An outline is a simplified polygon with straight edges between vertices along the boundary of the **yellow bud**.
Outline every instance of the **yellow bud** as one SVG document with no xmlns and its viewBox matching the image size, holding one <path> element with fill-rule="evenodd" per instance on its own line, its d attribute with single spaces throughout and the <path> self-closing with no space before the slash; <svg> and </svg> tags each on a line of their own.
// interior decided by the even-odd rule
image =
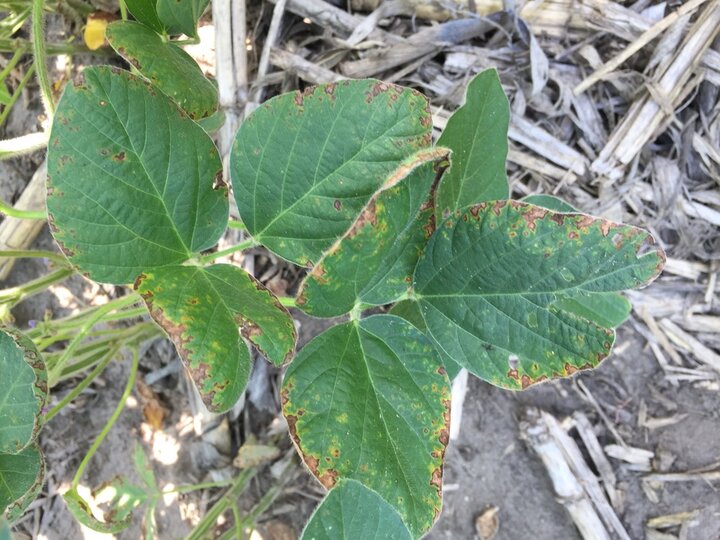
<svg viewBox="0 0 720 540">
<path fill-rule="evenodd" d="M 105 44 L 105 30 L 110 21 L 116 17 L 108 13 L 100 11 L 89 14 L 83 36 L 84 41 L 89 50 L 96 50 Z"/>
</svg>

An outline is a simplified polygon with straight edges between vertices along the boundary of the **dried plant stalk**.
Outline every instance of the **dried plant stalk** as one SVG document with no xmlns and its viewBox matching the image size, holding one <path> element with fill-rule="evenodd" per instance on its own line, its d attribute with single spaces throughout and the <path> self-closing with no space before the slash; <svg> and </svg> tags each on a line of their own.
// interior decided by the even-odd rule
<svg viewBox="0 0 720 540">
<path fill-rule="evenodd" d="M 46 222 L 42 220 L 30 220 L 7 217 L 0 225 L 0 249 L 7 250 L 24 250 L 29 249 L 41 231 Z M 45 196 L 47 172 L 46 162 L 43 162 L 37 170 L 29 183 L 16 203 L 16 207 L 25 210 L 43 210 L 45 206 Z M 13 258 L 0 258 L 0 281 L 7 279 L 17 259 Z"/>
</svg>

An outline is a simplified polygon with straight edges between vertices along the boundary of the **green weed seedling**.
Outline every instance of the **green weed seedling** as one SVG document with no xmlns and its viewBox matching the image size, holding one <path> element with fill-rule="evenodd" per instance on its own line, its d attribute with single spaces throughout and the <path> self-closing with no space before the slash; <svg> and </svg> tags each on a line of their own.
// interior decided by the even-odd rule
<svg viewBox="0 0 720 540">
<path fill-rule="evenodd" d="M 470 82 L 465 103 L 450 119 L 436 146 L 432 141 L 432 119 L 427 98 L 415 90 L 375 80 L 351 80 L 315 86 L 269 99 L 244 121 L 236 136 L 229 165 L 232 190 L 223 180 L 219 153 L 201 123 L 217 114 L 217 92 L 183 50 L 164 37 L 170 27 L 192 35 L 200 1 L 187 20 L 167 21 L 167 15 L 139 1 L 126 3 L 139 20 L 111 23 L 106 34 L 113 48 L 133 65 L 135 73 L 108 67 L 87 67 L 80 82 L 68 85 L 56 108 L 48 146 L 47 212 L 54 238 L 72 267 L 97 283 L 132 286 L 133 291 L 81 325 L 88 328 L 111 313 L 138 313 L 138 302 L 173 342 L 208 409 L 221 413 L 234 406 L 248 384 L 252 346 L 276 366 L 287 366 L 281 390 L 282 408 L 293 441 L 306 467 L 329 492 L 306 527 L 303 538 L 420 538 L 431 528 L 441 512 L 443 461 L 449 436 L 450 382 L 462 367 L 491 384 L 513 390 L 594 367 L 610 354 L 618 327 L 631 309 L 621 291 L 645 286 L 660 274 L 665 256 L 645 230 L 585 214 L 550 196 L 511 200 L 505 168 L 509 108 L 496 71 L 483 71 Z M 42 485 L 42 459 L 35 438 L 44 420 L 48 376 L 55 385 L 82 346 L 53 360 L 49 377 L 41 357 L 30 341 L 13 332 L 0 335 L 2 371 L 17 375 L 1 410 L 0 449 L 0 504 L 15 519 Z M 229 197 L 233 195 L 249 239 L 224 253 L 257 245 L 309 270 L 295 299 L 278 298 L 239 266 L 212 263 L 220 254 L 210 252 L 228 227 Z M 287 306 L 293 305 L 316 317 L 347 316 L 296 352 L 296 331 Z M 94 527 L 117 530 L 127 525 L 128 511 L 111 523 L 88 518 L 87 506 L 74 489 L 65 496 L 73 512 Z M 99 370 L 109 361 L 90 356 L 81 367 Z M 137 501 L 157 501 L 159 490 L 150 486 Z M 123 348 L 149 338 L 141 333 L 121 342 Z"/>
</svg>

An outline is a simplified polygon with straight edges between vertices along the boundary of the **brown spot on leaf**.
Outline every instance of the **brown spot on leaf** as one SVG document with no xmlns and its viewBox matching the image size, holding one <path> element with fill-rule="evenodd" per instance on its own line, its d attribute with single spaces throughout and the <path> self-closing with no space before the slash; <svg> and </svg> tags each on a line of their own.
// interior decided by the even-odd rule
<svg viewBox="0 0 720 540">
<path fill-rule="evenodd" d="M 430 484 L 436 488 L 440 497 L 442 494 L 442 479 L 443 473 L 441 465 L 433 470 L 431 479 Z"/>
<path fill-rule="evenodd" d="M 255 322 L 244 316 L 240 314 L 235 315 L 235 319 L 238 324 L 241 335 L 247 339 L 249 339 L 255 343 L 254 338 L 263 334 L 262 330 Z"/>
<path fill-rule="evenodd" d="M 361 214 L 349 230 L 346 236 L 348 239 L 356 236 L 363 227 L 368 223 L 373 227 L 377 226 L 376 200 L 374 199 L 370 201 Z"/>
<path fill-rule="evenodd" d="M 321 484 L 329 490 L 336 484 L 338 476 L 338 472 L 333 469 L 329 469 L 321 475 L 317 477 Z"/>
<path fill-rule="evenodd" d="M 227 182 L 223 179 L 223 175 L 222 170 L 218 170 L 215 175 L 212 186 L 212 190 L 225 189 L 229 188 Z"/>
<path fill-rule="evenodd" d="M 294 102 L 297 107 L 302 107 L 304 103 L 304 97 L 301 91 L 296 91 L 294 97 Z"/>
<path fill-rule="evenodd" d="M 314 280 L 323 285 L 328 283 L 328 279 L 326 277 L 326 270 L 321 262 L 313 268 L 310 274 Z M 305 289 L 303 286 L 303 293 L 299 296 L 303 296 L 303 304 L 306 303 L 307 299 L 305 295 Z"/>
<path fill-rule="evenodd" d="M 577 219 L 576 223 L 576 227 L 579 229 L 590 227 L 592 225 L 593 225 L 596 220 L 596 219 L 590 216 L 581 216 Z"/>
<path fill-rule="evenodd" d="M 478 217 L 480 212 L 485 210 L 487 207 L 487 203 L 481 203 L 476 205 L 475 205 L 470 208 L 470 213 L 473 217 L 477 218 Z"/>
<path fill-rule="evenodd" d="M 114 161 L 118 162 L 122 162 L 125 160 L 126 156 L 125 152 L 119 152 L 119 153 L 114 155 L 113 158 Z"/>
<path fill-rule="evenodd" d="M 525 207 L 521 209 L 521 214 L 524 221 L 526 222 L 527 228 L 533 231 L 536 229 L 536 223 L 538 219 L 542 219 L 548 214 L 548 210 L 540 207 L 530 206 L 525 205 Z"/>
<path fill-rule="evenodd" d="M 612 239 L 611 239 L 616 250 L 618 250 L 622 247 L 623 243 L 623 238 L 622 234 L 618 233 L 617 233 L 613 235 Z"/>
<path fill-rule="evenodd" d="M 370 92 L 366 96 L 366 103 L 371 103 L 375 97 L 376 97 L 381 93 L 386 92 L 390 87 L 386 82 L 378 81 L 371 87 Z"/>
<path fill-rule="evenodd" d="M 446 375 L 447 373 L 447 372 L 445 368 L 446 367 L 440 366 L 437 371 L 438 374 L 442 375 Z"/>
<path fill-rule="evenodd" d="M 600 223 L 600 230 L 603 237 L 606 237 L 609 233 L 609 231 L 613 229 L 618 227 L 618 225 L 610 221 L 605 220 L 601 220 Z"/>
<path fill-rule="evenodd" d="M 568 375 L 572 375 L 578 371 L 578 369 L 570 364 L 569 363 L 565 363 L 564 368 L 565 374 Z"/>
<path fill-rule="evenodd" d="M 438 438 L 438 439 L 442 445 L 446 446 L 449 444 L 449 433 L 447 429 L 442 429 Z"/>
<path fill-rule="evenodd" d="M 567 236 L 570 240 L 575 240 L 579 239 L 579 235 L 577 231 L 570 231 Z"/>
<path fill-rule="evenodd" d="M 288 394 L 290 389 L 289 387 L 285 387 L 280 391 L 281 403 L 282 407 L 285 408 L 285 407 L 289 401 L 289 399 Z M 295 422 L 297 419 L 294 415 L 293 418 Z M 290 421 L 288 416 L 288 424 L 290 424 Z"/>
<path fill-rule="evenodd" d="M 144 273 L 140 273 L 135 279 L 133 287 L 136 292 L 140 287 L 142 283 L 147 277 L 148 276 Z M 147 293 L 151 298 L 152 294 L 153 293 L 149 292 Z M 142 297 L 145 298 L 145 296 Z"/>
<path fill-rule="evenodd" d="M 335 210 L 340 211 L 342 208 L 342 204 L 340 200 L 336 199 L 333 204 Z"/>
<path fill-rule="evenodd" d="M 154 307 L 150 290 L 140 294 L 145 301 L 150 315 L 167 334 L 173 343 L 180 357 L 183 361 L 198 389 L 202 389 L 201 394 L 203 401 L 209 409 L 213 410 L 213 400 L 216 392 L 223 389 L 224 385 L 215 385 L 212 391 L 204 390 L 205 382 L 208 376 L 209 365 L 201 361 L 191 367 L 192 351 L 187 348 L 189 340 L 185 335 L 187 328 L 183 323 L 175 323 L 166 317 L 162 308 Z M 143 275 L 137 277 L 140 281 Z"/>
<path fill-rule="evenodd" d="M 492 209 L 493 213 L 498 217 L 501 213 L 502 209 L 507 205 L 507 201 L 505 200 L 501 200 L 494 202 Z"/>
<path fill-rule="evenodd" d="M 565 214 L 555 213 L 551 215 L 550 219 L 559 226 L 562 226 L 565 220 Z"/>
<path fill-rule="evenodd" d="M 310 469 L 313 474 L 317 476 L 317 470 L 319 462 L 319 460 L 315 457 L 311 455 L 306 455 L 308 456 L 304 456 L 304 460 L 307 465 Z"/>
<path fill-rule="evenodd" d="M 425 239 L 429 239 L 436 230 L 436 218 L 434 212 L 430 214 L 428 219 L 426 223 L 423 227 L 425 234 Z"/>
</svg>

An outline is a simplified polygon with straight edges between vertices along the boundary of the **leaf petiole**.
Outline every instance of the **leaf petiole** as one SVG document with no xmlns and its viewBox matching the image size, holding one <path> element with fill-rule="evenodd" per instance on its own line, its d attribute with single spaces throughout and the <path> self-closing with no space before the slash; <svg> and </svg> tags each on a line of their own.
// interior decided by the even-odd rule
<svg viewBox="0 0 720 540">
<path fill-rule="evenodd" d="M 235 245 L 225 249 L 205 255 L 200 256 L 196 259 L 201 263 L 209 263 L 221 257 L 259 245 L 253 238 L 249 238 Z"/>
<path fill-rule="evenodd" d="M 66 363 L 70 360 L 71 356 L 74 351 L 92 328 L 96 324 L 107 314 L 118 309 L 131 305 L 140 301 L 140 295 L 133 293 L 128 295 L 107 303 L 96 311 L 83 326 L 68 345 L 55 365 L 50 368 L 48 376 L 50 386 L 53 386 L 57 381 Z"/>
<path fill-rule="evenodd" d="M 55 106 L 47 66 L 47 58 L 43 28 L 43 11 L 45 3 L 44 0 L 33 0 L 32 19 L 32 32 L 33 52 L 38 81 L 40 86 L 42 99 L 48 119 L 51 121 L 55 110 Z"/>
</svg>

